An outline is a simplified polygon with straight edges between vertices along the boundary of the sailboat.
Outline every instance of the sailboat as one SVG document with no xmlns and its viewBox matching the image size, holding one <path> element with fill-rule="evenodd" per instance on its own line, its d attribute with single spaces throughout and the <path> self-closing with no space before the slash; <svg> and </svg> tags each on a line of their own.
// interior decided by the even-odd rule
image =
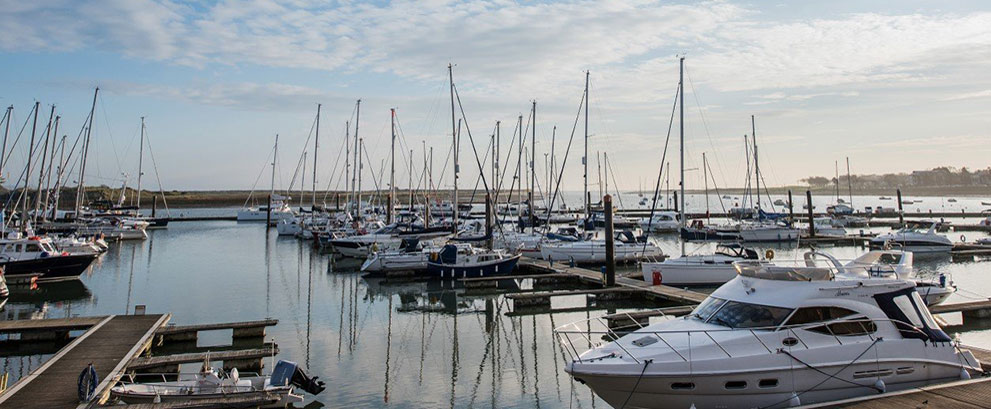
<svg viewBox="0 0 991 409">
<path fill-rule="evenodd" d="M 278 223 L 279 220 L 288 219 L 292 219 L 295 215 L 289 206 L 288 202 L 291 198 L 287 196 L 279 195 L 275 193 L 275 176 L 277 160 L 278 146 L 278 133 L 276 136 L 271 165 L 272 169 L 271 174 L 271 187 L 270 191 L 271 205 L 271 211 L 268 206 L 246 207 L 238 211 L 237 216 L 237 221 L 265 221 L 270 217 L 273 222 Z"/>
</svg>

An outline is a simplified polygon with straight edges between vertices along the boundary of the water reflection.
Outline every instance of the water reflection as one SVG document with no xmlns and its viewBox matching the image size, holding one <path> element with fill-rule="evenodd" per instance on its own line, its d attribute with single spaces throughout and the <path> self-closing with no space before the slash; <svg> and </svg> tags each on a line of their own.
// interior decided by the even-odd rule
<svg viewBox="0 0 991 409">
<path fill-rule="evenodd" d="M 189 324 L 277 318 L 280 322 L 265 337 L 280 344 L 280 358 L 301 362 L 313 373 L 328 381 L 329 388 L 318 397 L 307 396 L 310 408 L 333 402 L 335 407 L 510 407 L 573 408 L 606 407 L 584 386 L 573 381 L 562 369 L 566 353 L 552 336 L 552 329 L 569 322 L 660 305 L 639 299 L 599 301 L 582 296 L 555 298 L 551 307 L 518 309 L 503 295 L 514 292 L 573 288 L 579 284 L 546 284 L 532 281 L 500 280 L 494 288 L 465 288 L 458 284 L 426 280 L 371 278 L 358 273 L 359 260 L 339 259 L 310 247 L 311 243 L 277 238 L 275 232 L 259 224 L 224 222 L 171 223 L 168 230 L 151 231 L 149 241 L 117 243 L 78 281 L 12 287 L 10 299 L 2 311 L 4 319 L 118 314 L 144 303 L 150 312 L 172 312 L 174 323 Z M 926 274 L 949 274 L 961 289 L 950 302 L 967 301 L 963 290 L 978 294 L 991 292 L 991 282 L 985 273 L 986 259 L 955 260 L 947 257 L 916 257 L 916 269 Z M 16 377 L 40 365 L 48 355 L 43 350 L 3 357 L 3 367 Z M 984 322 L 968 322 L 966 326 L 950 328 L 962 332 L 964 341 L 991 347 L 991 337 Z M 800 260 L 806 249 L 787 244 L 773 246 L 778 260 Z M 654 237 L 667 254 L 680 254 L 681 244 L 675 235 Z M 866 250 L 856 247 L 823 247 L 839 259 L 852 259 Z M 711 252 L 715 246 L 710 243 L 687 243 L 687 253 Z M 622 267 L 624 273 L 640 271 L 634 264 Z"/>
</svg>

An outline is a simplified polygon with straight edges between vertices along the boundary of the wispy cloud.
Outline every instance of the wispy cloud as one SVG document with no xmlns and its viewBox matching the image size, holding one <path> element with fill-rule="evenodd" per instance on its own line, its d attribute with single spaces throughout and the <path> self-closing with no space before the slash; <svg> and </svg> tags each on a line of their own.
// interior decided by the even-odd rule
<svg viewBox="0 0 991 409">
<path fill-rule="evenodd" d="M 980 98 L 984 98 L 991 97 L 991 89 L 986 89 L 988 90 L 958 94 L 942 98 L 941 101 L 952 101 L 969 99 Z"/>
</svg>

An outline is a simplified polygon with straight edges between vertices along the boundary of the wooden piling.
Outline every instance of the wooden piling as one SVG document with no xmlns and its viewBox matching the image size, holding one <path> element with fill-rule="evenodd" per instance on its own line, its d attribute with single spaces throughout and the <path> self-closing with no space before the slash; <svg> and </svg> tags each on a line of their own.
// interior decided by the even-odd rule
<svg viewBox="0 0 991 409">
<path fill-rule="evenodd" d="M 486 244 L 487 248 L 492 249 L 493 245 L 493 213 L 491 197 L 491 193 L 486 193 L 485 198 L 485 226 Z"/>
<path fill-rule="evenodd" d="M 814 224 L 814 212 L 812 200 L 812 195 L 810 190 L 807 190 L 806 193 L 808 212 L 809 232 L 809 236 L 814 238 L 816 235 Z"/>
<path fill-rule="evenodd" d="M 789 223 L 794 223 L 793 199 L 792 191 L 789 188 L 788 193 L 788 201 L 789 219 Z"/>
<path fill-rule="evenodd" d="M 897 198 L 897 203 L 899 222 L 900 225 L 904 224 L 904 214 L 902 200 L 902 194 L 900 188 L 896 190 Z"/>
<path fill-rule="evenodd" d="M 154 218 L 156 217 L 157 209 L 158 197 L 157 195 L 153 195 L 153 204 L 152 208 L 151 217 Z"/>
<path fill-rule="evenodd" d="M 605 231 L 606 249 L 605 254 L 606 258 L 604 286 L 609 287 L 615 286 L 615 262 L 614 235 L 613 212 L 611 195 L 606 194 L 603 198 L 603 202 L 605 217 Z"/>
</svg>

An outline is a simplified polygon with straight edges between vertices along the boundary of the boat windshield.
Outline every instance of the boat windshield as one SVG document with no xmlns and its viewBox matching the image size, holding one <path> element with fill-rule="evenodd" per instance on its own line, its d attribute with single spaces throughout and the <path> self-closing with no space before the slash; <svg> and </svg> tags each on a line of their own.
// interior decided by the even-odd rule
<svg viewBox="0 0 991 409">
<path fill-rule="evenodd" d="M 792 309 L 755 304 L 726 300 L 713 297 L 709 297 L 695 309 L 691 317 L 707 323 L 724 326 L 731 328 L 769 328 L 779 326 L 790 314 Z"/>
</svg>

